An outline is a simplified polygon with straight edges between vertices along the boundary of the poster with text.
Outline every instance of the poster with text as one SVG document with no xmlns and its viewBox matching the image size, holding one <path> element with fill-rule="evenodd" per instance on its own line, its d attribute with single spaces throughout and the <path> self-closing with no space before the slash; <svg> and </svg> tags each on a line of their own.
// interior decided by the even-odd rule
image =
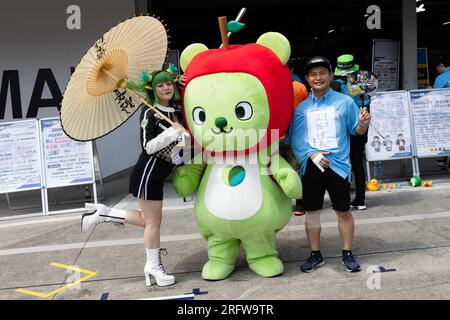
<svg viewBox="0 0 450 320">
<path fill-rule="evenodd" d="M 35 120 L 22 121 L 6 123 L 0 123 L 0 193 L 6 193 L 29 190 L 39 189 L 42 187 L 41 160 L 39 149 L 39 139 L 38 122 Z"/>
<path fill-rule="evenodd" d="M 373 44 L 372 71 L 377 77 L 379 81 L 378 91 L 390 91 L 399 89 L 399 65 L 400 43 L 396 40 L 378 39 L 374 39 Z"/>
<path fill-rule="evenodd" d="M 410 119 L 410 114 L 408 106 L 408 96 L 406 91 L 395 91 L 391 92 L 381 92 L 374 95 L 371 101 L 370 110 L 372 118 L 368 133 L 368 141 L 366 145 L 366 156 L 369 161 L 374 161 L 389 160 L 407 158 L 411 158 L 413 154 L 412 145 Z"/>
<path fill-rule="evenodd" d="M 41 126 L 44 164 L 44 183 L 47 188 L 94 183 L 93 163 L 92 142 L 81 142 L 73 140 L 64 133 L 61 127 L 59 118 L 40 119 Z"/>
<path fill-rule="evenodd" d="M 411 99 L 412 111 L 418 157 L 431 157 L 445 155 L 450 155 L 450 89 L 438 90 L 411 91 Z"/>
</svg>

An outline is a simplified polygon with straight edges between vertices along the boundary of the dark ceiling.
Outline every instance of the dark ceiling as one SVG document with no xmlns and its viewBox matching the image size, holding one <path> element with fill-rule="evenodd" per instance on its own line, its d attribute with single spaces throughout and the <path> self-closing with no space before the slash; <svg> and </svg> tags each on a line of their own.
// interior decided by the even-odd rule
<svg viewBox="0 0 450 320">
<path fill-rule="evenodd" d="M 280 0 L 276 1 L 258 0 L 239 1 L 235 0 L 221 1 L 207 0 L 148 0 L 149 11 L 165 20 L 170 30 L 171 42 L 171 49 L 183 50 L 186 46 L 194 42 L 202 42 L 211 48 L 220 46 L 220 38 L 217 17 L 226 16 L 232 21 L 243 6 L 248 9 L 242 21 L 246 23 L 246 27 L 231 38 L 231 43 L 243 43 L 254 42 L 263 32 L 274 31 L 282 32 L 290 41 L 292 48 L 292 56 L 299 58 L 301 63 L 310 56 L 318 54 L 326 56 L 333 62 L 338 55 L 348 52 L 353 53 L 363 67 L 370 69 L 373 39 L 401 39 L 402 27 L 401 0 L 312 0 L 292 1 Z M 450 24 L 442 25 L 445 21 L 450 21 L 450 0 L 423 0 L 416 5 L 425 4 L 426 11 L 417 14 L 418 32 L 418 47 L 428 47 L 430 62 L 437 55 L 450 55 Z M 368 30 L 366 26 L 366 13 L 367 7 L 374 4 L 381 8 L 381 30 Z M 328 30 L 335 30 L 331 34 Z"/>
</svg>

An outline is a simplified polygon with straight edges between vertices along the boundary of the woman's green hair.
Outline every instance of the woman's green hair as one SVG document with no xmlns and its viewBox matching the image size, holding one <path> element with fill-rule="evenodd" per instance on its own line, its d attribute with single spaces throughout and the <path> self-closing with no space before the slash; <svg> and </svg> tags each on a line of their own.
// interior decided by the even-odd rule
<svg viewBox="0 0 450 320">
<path fill-rule="evenodd" d="M 171 82 L 173 84 L 174 90 L 172 101 L 180 101 L 181 97 L 176 84 L 175 78 L 168 72 L 164 70 L 162 71 L 158 71 L 153 73 L 151 84 L 152 88 L 152 90 L 147 90 L 149 95 L 152 102 L 153 103 L 159 103 L 159 100 L 156 93 L 156 86 L 161 83 Z"/>
<path fill-rule="evenodd" d="M 165 70 L 154 71 L 152 74 L 150 74 L 144 70 L 141 74 L 140 82 L 127 81 L 127 88 L 134 90 L 139 91 L 146 94 L 147 101 L 152 104 L 159 103 L 159 100 L 156 94 L 156 86 L 161 83 L 171 82 L 174 88 L 174 92 L 173 97 L 171 101 L 181 101 L 181 96 L 178 89 L 176 84 L 176 80 L 171 73 Z"/>
</svg>

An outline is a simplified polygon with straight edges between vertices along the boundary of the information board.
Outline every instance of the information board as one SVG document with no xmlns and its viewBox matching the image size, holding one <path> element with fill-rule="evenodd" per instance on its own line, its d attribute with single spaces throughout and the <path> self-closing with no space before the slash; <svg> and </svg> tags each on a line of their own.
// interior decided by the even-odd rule
<svg viewBox="0 0 450 320">
<path fill-rule="evenodd" d="M 377 76 L 379 83 L 378 91 L 387 91 L 398 90 L 399 76 L 399 61 L 400 45 L 398 40 L 373 39 L 373 51 L 372 72 Z"/>
<path fill-rule="evenodd" d="M 0 193 L 6 193 L 29 190 L 42 189 L 41 161 L 38 122 L 34 120 L 23 121 L 4 123 L 0 123 Z"/>
<path fill-rule="evenodd" d="M 94 183 L 92 144 L 91 142 L 81 142 L 70 139 L 63 131 L 61 127 L 59 118 L 40 119 L 40 124 L 42 139 L 43 155 L 44 173 L 44 184 L 46 188 L 52 188 L 56 187 L 76 185 Z"/>
<path fill-rule="evenodd" d="M 393 91 L 389 92 L 380 92 L 375 94 L 371 100 L 370 110 L 372 118 L 368 133 L 368 141 L 366 145 L 366 156 L 368 161 L 376 161 L 409 158 L 413 156 L 411 128 L 410 121 L 410 112 L 408 104 L 408 93 L 405 91 Z"/>
<path fill-rule="evenodd" d="M 417 152 L 419 158 L 439 156 L 446 155 L 450 155 L 450 89 L 440 90 L 433 90 L 418 90 L 410 92 L 413 123 L 414 127 Z"/>
</svg>

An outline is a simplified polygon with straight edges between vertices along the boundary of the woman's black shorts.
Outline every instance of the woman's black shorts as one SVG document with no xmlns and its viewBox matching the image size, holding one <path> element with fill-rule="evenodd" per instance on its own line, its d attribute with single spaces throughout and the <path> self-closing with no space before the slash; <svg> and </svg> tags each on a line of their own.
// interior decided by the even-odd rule
<svg viewBox="0 0 450 320">
<path fill-rule="evenodd" d="M 137 162 L 130 175 L 129 192 L 132 193 L 135 198 L 142 198 L 146 200 L 153 200 L 157 201 L 163 199 L 163 193 L 164 181 L 176 167 L 176 165 L 168 162 L 152 155 L 142 152 Z"/>
</svg>

